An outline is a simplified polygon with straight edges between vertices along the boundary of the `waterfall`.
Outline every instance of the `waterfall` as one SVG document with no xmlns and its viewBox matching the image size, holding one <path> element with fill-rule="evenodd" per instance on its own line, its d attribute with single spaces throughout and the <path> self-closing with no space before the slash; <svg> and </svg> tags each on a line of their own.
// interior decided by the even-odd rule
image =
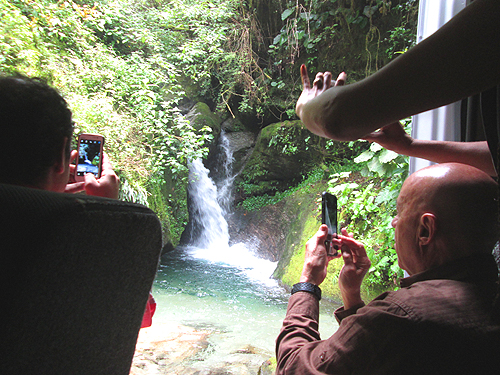
<svg viewBox="0 0 500 375">
<path fill-rule="evenodd" d="M 230 213 L 232 197 L 232 185 L 236 176 L 232 174 L 233 157 L 230 145 L 226 136 L 223 131 L 219 141 L 218 166 L 222 175 L 217 184 L 208 176 L 210 172 L 204 165 L 201 159 L 191 161 L 189 168 L 189 182 L 188 191 L 191 206 L 190 213 L 195 235 L 191 235 L 191 242 L 188 247 L 190 254 L 194 257 L 238 268 L 252 278 L 267 283 L 274 283 L 270 278 L 277 264 L 257 257 L 247 244 L 240 243 L 229 246 L 228 224 L 226 219 Z"/>
<path fill-rule="evenodd" d="M 224 212 L 219 203 L 218 190 L 212 179 L 209 176 L 209 171 L 204 165 L 201 159 L 197 159 L 190 163 L 189 170 L 189 180 L 188 193 L 191 199 L 192 210 L 191 211 L 193 226 L 198 229 L 198 238 L 192 238 L 192 245 L 204 249 L 216 249 L 228 246 L 229 238 L 227 221 L 224 217 Z"/>
<path fill-rule="evenodd" d="M 229 140 L 224 131 L 221 132 L 218 148 L 218 164 L 223 168 L 220 172 L 222 177 L 216 185 L 218 190 L 217 199 L 223 211 L 226 219 L 230 213 L 230 209 L 232 201 L 232 189 L 234 180 L 237 175 L 233 175 L 233 170 L 232 166 L 234 161 L 233 152 Z"/>
</svg>

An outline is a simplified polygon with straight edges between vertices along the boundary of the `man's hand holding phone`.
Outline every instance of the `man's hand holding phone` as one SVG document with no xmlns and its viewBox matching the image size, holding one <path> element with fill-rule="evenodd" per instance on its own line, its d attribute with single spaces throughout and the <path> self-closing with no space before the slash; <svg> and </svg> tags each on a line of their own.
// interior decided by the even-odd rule
<svg viewBox="0 0 500 375">
<path fill-rule="evenodd" d="M 74 182 L 74 179 L 67 184 L 65 192 L 70 193 L 75 193 L 85 191 L 87 195 L 97 196 L 115 199 L 118 199 L 119 193 L 119 179 L 112 167 L 106 154 L 104 152 L 103 154 L 101 178 L 96 179 L 93 173 L 87 173 L 84 177 L 84 181 L 78 182 Z M 76 164 L 70 164 L 70 176 L 74 176 L 76 171 Z M 71 154 L 71 162 L 73 163 L 76 159 L 78 155 L 77 150 L 73 150 Z"/>
<path fill-rule="evenodd" d="M 363 303 L 360 290 L 362 281 L 371 266 L 371 262 L 367 255 L 363 244 L 357 240 L 353 239 L 352 235 L 348 234 L 346 229 L 342 227 L 341 234 L 337 236 L 335 243 L 341 248 L 341 255 L 344 261 L 344 265 L 339 275 L 338 282 L 345 310 L 357 306 Z"/>
<path fill-rule="evenodd" d="M 302 273 L 300 278 L 300 282 L 308 282 L 318 286 L 323 282 L 327 272 L 328 262 L 336 257 L 340 257 L 340 255 L 333 257 L 327 255 L 327 250 L 325 246 L 325 241 L 328 236 L 328 225 L 322 224 L 315 235 L 308 240 L 305 251 L 305 258 Z M 336 245 L 340 245 L 340 241 L 336 239 L 331 240 Z"/>
<path fill-rule="evenodd" d="M 92 173 L 85 174 L 84 189 L 87 195 L 97 196 L 109 198 L 118 199 L 119 193 L 119 179 L 112 168 L 107 155 L 103 153 L 102 170 L 101 177 L 97 179 Z"/>
</svg>

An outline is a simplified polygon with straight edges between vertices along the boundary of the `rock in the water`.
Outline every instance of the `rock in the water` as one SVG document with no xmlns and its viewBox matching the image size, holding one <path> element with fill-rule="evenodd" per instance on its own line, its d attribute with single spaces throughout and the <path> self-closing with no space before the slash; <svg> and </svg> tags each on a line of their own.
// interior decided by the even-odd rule
<svg viewBox="0 0 500 375">
<path fill-rule="evenodd" d="M 210 333 L 207 331 L 199 331 L 187 326 L 173 326 L 166 324 L 160 324 L 156 323 L 150 327 L 141 329 L 136 346 L 136 349 L 130 373 L 130 375 L 176 374 L 193 374 L 193 372 L 184 372 L 184 368 L 183 361 L 187 360 L 206 348 L 208 345 L 207 339 Z"/>
</svg>

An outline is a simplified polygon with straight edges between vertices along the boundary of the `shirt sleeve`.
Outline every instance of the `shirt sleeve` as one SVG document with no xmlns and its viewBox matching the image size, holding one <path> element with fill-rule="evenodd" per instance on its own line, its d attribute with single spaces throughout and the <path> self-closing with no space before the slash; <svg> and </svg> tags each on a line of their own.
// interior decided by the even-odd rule
<svg viewBox="0 0 500 375">
<path fill-rule="evenodd" d="M 286 374 L 337 374 L 370 373 L 370 369 L 376 368 L 380 369 L 385 365 L 382 361 L 386 358 L 388 347 L 394 347 L 393 343 L 402 340 L 408 317 L 405 311 L 398 305 L 387 301 L 381 300 L 373 302 L 364 307 L 356 308 L 356 313 L 350 310 L 342 320 L 338 330 L 329 338 L 321 341 L 318 329 L 319 303 L 312 294 L 299 292 L 290 297 L 287 313 L 280 333 L 277 339 L 276 351 L 277 357 L 277 375 Z"/>
<path fill-rule="evenodd" d="M 336 309 L 334 313 L 337 321 L 340 325 L 340 323 L 344 318 L 352 315 L 357 313 L 358 309 L 359 309 L 365 306 L 364 302 L 361 303 L 347 310 L 345 310 L 343 306 Z"/>
</svg>

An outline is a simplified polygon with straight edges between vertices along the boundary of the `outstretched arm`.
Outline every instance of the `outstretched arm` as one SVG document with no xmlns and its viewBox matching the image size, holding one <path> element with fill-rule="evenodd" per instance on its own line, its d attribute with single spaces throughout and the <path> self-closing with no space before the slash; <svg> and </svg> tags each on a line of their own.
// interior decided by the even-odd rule
<svg viewBox="0 0 500 375">
<path fill-rule="evenodd" d="M 405 132 L 399 122 L 395 122 L 365 136 L 364 139 L 369 141 L 378 143 L 385 148 L 404 155 L 416 157 L 432 161 L 437 163 L 456 162 L 470 165 L 482 170 L 492 176 L 496 176 L 496 172 L 491 157 L 488 146 L 486 141 L 478 142 L 462 142 L 422 140 L 414 139 Z"/>
<path fill-rule="evenodd" d="M 435 33 L 369 77 L 356 83 L 324 90 L 327 74 L 317 77 L 312 89 L 316 83 L 318 95 L 309 96 L 309 100 L 301 102 L 297 107 L 297 113 L 307 128 L 316 134 L 336 140 L 355 140 L 386 125 L 415 114 L 457 101 L 485 90 L 500 83 L 500 29 L 497 24 L 500 17 L 500 2 L 496 0 L 477 0 L 453 18 Z M 305 69 L 301 69 L 304 86 L 304 91 L 310 91 L 304 80 Z"/>
<path fill-rule="evenodd" d="M 322 137 L 331 138 L 326 129 L 320 120 L 320 108 L 316 108 L 316 105 L 322 103 L 314 99 L 319 96 L 326 97 L 326 91 L 331 89 L 333 87 L 339 87 L 345 85 L 346 73 L 342 72 L 332 86 L 332 76 L 330 72 L 321 73 L 323 72 L 318 72 L 311 86 L 306 66 L 303 64 L 300 69 L 301 78 L 303 86 L 303 90 L 296 104 L 296 113 L 311 132 Z"/>
</svg>

